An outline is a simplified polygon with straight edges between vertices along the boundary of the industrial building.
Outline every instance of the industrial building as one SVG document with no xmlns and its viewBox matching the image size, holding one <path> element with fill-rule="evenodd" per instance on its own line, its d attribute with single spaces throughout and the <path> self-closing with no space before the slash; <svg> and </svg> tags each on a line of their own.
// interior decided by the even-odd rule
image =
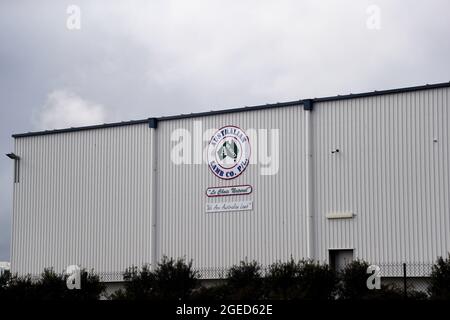
<svg viewBox="0 0 450 320">
<path fill-rule="evenodd" d="M 20 274 L 39 274 L 46 266 L 60 270 L 75 264 L 99 272 L 105 281 L 121 280 L 121 272 L 130 266 L 157 262 L 163 255 L 191 259 L 204 278 L 220 278 L 220 271 L 246 258 L 266 265 L 279 260 L 310 258 L 336 265 L 357 258 L 380 264 L 405 262 L 430 263 L 450 250 L 450 82 L 414 87 L 310 99 L 210 112 L 153 118 L 143 120 L 13 135 L 14 151 L 7 155 L 15 162 L 14 177 L 11 270 Z"/>
<path fill-rule="evenodd" d="M 9 262 L 1 261 L 0 262 L 0 276 L 6 271 L 10 271 L 10 264 Z"/>
</svg>

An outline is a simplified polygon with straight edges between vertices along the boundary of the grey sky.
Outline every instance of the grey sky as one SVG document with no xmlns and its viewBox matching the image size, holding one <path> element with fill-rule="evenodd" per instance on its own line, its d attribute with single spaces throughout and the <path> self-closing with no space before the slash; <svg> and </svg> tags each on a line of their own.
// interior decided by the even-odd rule
<svg viewBox="0 0 450 320">
<path fill-rule="evenodd" d="M 450 4 L 447 0 L 413 1 L 388 0 L 300 1 L 217 1 L 213 0 L 145 1 L 6 1 L 0 1 L 0 149 L 3 154 L 13 150 L 12 133 L 104 122 L 137 119 L 170 114 L 186 113 L 306 98 L 449 81 L 450 57 Z M 9 260 L 12 189 L 12 163 L 3 155 L 0 159 L 0 260 Z M 67 8 L 72 3 L 81 8 L 81 30 L 70 31 L 66 28 Z M 369 5 L 377 5 L 381 11 L 381 30 L 371 30 L 366 25 L 369 15 L 366 11 Z"/>
</svg>

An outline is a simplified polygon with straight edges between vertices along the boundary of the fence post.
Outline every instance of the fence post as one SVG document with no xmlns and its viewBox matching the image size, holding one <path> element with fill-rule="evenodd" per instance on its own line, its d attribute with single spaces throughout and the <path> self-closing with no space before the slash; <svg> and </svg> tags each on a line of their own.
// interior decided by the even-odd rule
<svg viewBox="0 0 450 320">
<path fill-rule="evenodd" d="M 404 293 L 404 298 L 407 299 L 407 276 L 406 263 L 403 263 L 403 277 Z"/>
</svg>

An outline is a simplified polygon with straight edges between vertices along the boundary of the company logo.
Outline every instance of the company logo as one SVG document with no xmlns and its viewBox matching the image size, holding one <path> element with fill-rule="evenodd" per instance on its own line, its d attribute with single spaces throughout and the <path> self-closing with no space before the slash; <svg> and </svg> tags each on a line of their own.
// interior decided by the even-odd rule
<svg viewBox="0 0 450 320">
<path fill-rule="evenodd" d="M 233 179 L 239 176 L 246 169 L 249 164 L 250 152 L 250 146 L 248 137 L 241 129 L 235 126 L 225 126 L 217 131 L 212 137 L 209 143 L 208 152 L 208 165 L 212 172 L 219 178 L 227 180 Z"/>
</svg>

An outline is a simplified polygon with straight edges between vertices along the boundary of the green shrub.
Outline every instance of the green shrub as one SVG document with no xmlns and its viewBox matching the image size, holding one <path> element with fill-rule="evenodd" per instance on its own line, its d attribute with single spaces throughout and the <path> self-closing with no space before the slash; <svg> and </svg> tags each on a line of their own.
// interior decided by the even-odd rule
<svg viewBox="0 0 450 320">
<path fill-rule="evenodd" d="M 124 285 L 124 289 L 120 289 L 111 295 L 110 298 L 114 300 L 142 300 L 151 299 L 154 282 L 154 275 L 151 271 L 149 265 L 143 265 L 140 269 L 135 266 L 130 267 L 126 269 L 123 275 Z"/>
<path fill-rule="evenodd" d="M 11 274 L 9 270 L 6 270 L 0 274 L 0 300 L 6 293 L 7 287 L 9 283 L 11 278 Z"/>
<path fill-rule="evenodd" d="M 31 276 L 25 276 L 21 277 L 16 275 L 12 275 L 8 272 L 3 274 L 0 279 L 0 298 L 7 300 L 23 300 L 27 301 L 31 300 L 42 301 L 84 300 L 97 300 L 105 289 L 105 285 L 99 281 L 99 277 L 92 272 L 87 272 L 85 269 L 81 270 L 81 290 L 69 290 L 66 285 L 67 275 L 54 272 L 54 269 L 44 269 L 44 271 L 39 279 L 33 282 Z"/>
<path fill-rule="evenodd" d="M 316 300 L 325 300 L 334 299 L 338 280 L 337 273 L 326 264 L 320 264 L 311 260 L 303 260 L 299 262 L 299 288 L 298 292 L 299 294 L 298 299 Z"/>
<path fill-rule="evenodd" d="M 49 269 L 45 269 L 40 278 L 35 284 L 37 293 L 39 297 L 39 300 L 49 300 L 53 301 L 62 300 L 77 301 L 98 300 L 105 289 L 105 285 L 100 280 L 98 276 L 92 270 L 89 272 L 84 269 L 80 270 L 81 289 L 73 289 L 71 290 L 67 288 L 67 281 L 68 275 L 61 273 L 57 273 L 51 268 Z"/>
<path fill-rule="evenodd" d="M 13 275 L 8 271 L 5 271 L 0 277 L 0 301 L 25 301 L 36 300 L 38 297 L 36 290 L 36 287 L 29 275 L 20 277 L 17 274 Z"/>
<path fill-rule="evenodd" d="M 407 287 L 407 299 L 412 300 L 425 300 L 429 299 L 429 297 L 426 292 L 414 290 Z"/>
<path fill-rule="evenodd" d="M 195 295 L 196 299 L 215 300 L 248 300 L 271 299 L 332 299 L 334 296 L 337 279 L 335 272 L 326 265 L 321 265 L 311 261 L 301 261 L 297 263 L 292 260 L 285 262 L 278 262 L 269 266 L 267 275 L 263 278 L 261 266 L 256 262 L 241 261 L 239 265 L 235 265 L 228 270 L 226 279 L 221 284 L 207 288 L 201 288 Z"/>
<path fill-rule="evenodd" d="M 361 299 L 366 300 L 400 300 L 405 299 L 403 288 L 397 285 L 393 284 L 381 284 L 381 288 L 379 289 L 368 290 L 368 291 L 365 295 L 361 296 Z"/>
<path fill-rule="evenodd" d="M 80 275 L 81 285 L 81 290 L 67 290 L 67 297 L 69 300 L 84 301 L 91 301 L 100 299 L 101 295 L 106 290 L 106 285 L 100 281 L 99 275 L 95 274 L 93 270 L 88 271 L 82 268 Z M 63 279 L 66 283 L 67 276 Z"/>
<path fill-rule="evenodd" d="M 198 279 L 199 279 L 197 272 L 193 270 L 192 261 L 186 263 L 184 259 L 179 259 L 175 260 L 172 258 L 163 257 L 162 261 L 158 264 L 156 269 L 154 272 L 154 298 L 164 300 L 173 300 L 188 299 L 199 283 Z"/>
<path fill-rule="evenodd" d="M 223 300 L 228 299 L 229 295 L 229 289 L 226 283 L 226 280 L 218 280 L 219 283 L 213 284 L 209 286 L 202 286 L 193 292 L 191 296 L 192 300 L 211 301 L 219 301 Z"/>
<path fill-rule="evenodd" d="M 35 284 L 37 292 L 39 296 L 39 300 L 63 300 L 67 299 L 68 291 L 66 283 L 66 276 L 62 274 L 57 274 L 54 270 L 50 268 L 51 269 L 44 269 L 44 270 L 39 281 Z"/>
<path fill-rule="evenodd" d="M 428 289 L 428 292 L 432 300 L 433 299 L 446 299 L 446 300 L 450 299 L 450 252 L 446 259 L 439 257 L 436 262 L 433 266 L 431 275 L 430 276 L 430 285 Z"/>
<path fill-rule="evenodd" d="M 367 280 L 370 275 L 366 273 L 370 263 L 360 260 L 356 260 L 347 265 L 340 274 L 340 281 L 338 291 L 338 298 L 356 300 L 396 300 L 405 299 L 404 290 L 403 285 L 393 284 L 381 284 L 381 288 L 370 290 L 367 286 Z M 407 298 L 414 300 L 423 300 L 428 297 L 425 293 L 413 290 L 411 287 L 407 287 Z"/>
<path fill-rule="evenodd" d="M 370 263 L 360 260 L 355 260 L 350 263 L 344 268 L 340 274 L 340 281 L 338 290 L 338 294 L 339 298 L 346 299 L 361 299 L 367 295 L 370 291 L 367 286 L 367 280 L 370 275 L 366 273 Z"/>
<path fill-rule="evenodd" d="M 246 261 L 241 261 L 239 265 L 232 266 L 227 273 L 227 281 L 223 290 L 227 299 L 236 300 L 241 300 L 245 299 L 256 300 L 262 298 L 263 294 L 263 278 L 261 272 L 261 266 L 255 261 L 250 262 Z"/>
<path fill-rule="evenodd" d="M 296 299 L 301 295 L 300 290 L 301 288 L 300 283 L 301 265 L 297 263 L 291 258 L 291 260 L 287 262 L 277 262 L 269 266 L 268 272 L 265 278 L 265 299 L 284 300 Z"/>
<path fill-rule="evenodd" d="M 413 300 L 423 300 L 427 299 L 427 294 L 423 292 L 416 291 L 407 286 L 407 296 L 405 297 L 404 289 L 403 285 L 394 284 L 390 283 L 391 284 L 382 284 L 380 289 L 369 290 L 369 292 L 361 297 L 361 299 L 366 300 L 402 300 L 406 299 Z"/>
<path fill-rule="evenodd" d="M 184 259 L 176 259 L 164 257 L 154 271 L 150 270 L 149 266 L 145 265 L 140 269 L 136 267 L 132 267 L 127 269 L 124 274 L 125 288 L 117 291 L 109 297 L 112 299 L 117 300 L 173 300 L 188 299 L 198 284 L 198 276 L 197 272 L 193 270 L 192 262 L 186 263 Z"/>
</svg>

